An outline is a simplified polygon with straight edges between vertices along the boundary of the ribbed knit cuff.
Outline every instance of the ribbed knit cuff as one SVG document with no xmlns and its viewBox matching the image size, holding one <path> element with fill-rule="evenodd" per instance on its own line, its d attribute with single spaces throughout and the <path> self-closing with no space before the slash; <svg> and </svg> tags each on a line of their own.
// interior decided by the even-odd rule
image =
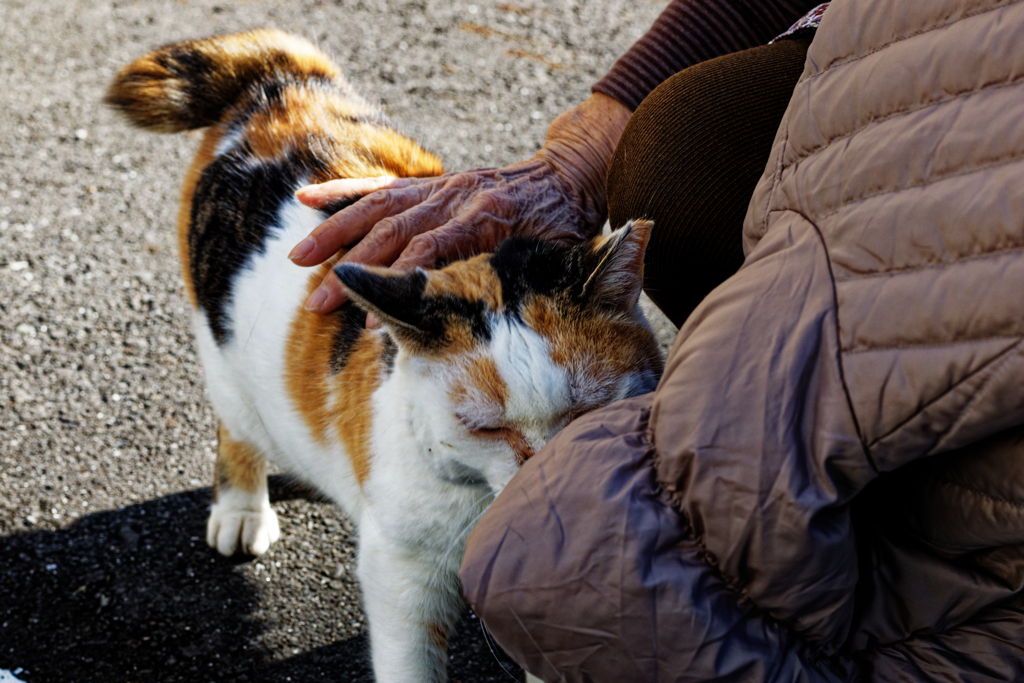
<svg viewBox="0 0 1024 683">
<path fill-rule="evenodd" d="M 787 29 L 804 14 L 814 8 L 822 0 L 673 0 L 657 19 L 649 31 L 627 51 L 591 90 L 610 96 L 634 111 L 647 95 L 669 77 L 689 66 L 719 56 L 764 44 Z"/>
</svg>

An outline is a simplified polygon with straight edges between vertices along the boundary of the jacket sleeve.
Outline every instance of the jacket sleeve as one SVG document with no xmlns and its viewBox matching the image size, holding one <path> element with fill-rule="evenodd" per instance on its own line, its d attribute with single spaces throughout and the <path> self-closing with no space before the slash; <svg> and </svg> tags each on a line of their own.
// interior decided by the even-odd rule
<svg viewBox="0 0 1024 683">
<path fill-rule="evenodd" d="M 794 211 L 780 218 L 736 274 L 708 296 L 680 332 L 653 402 L 651 425 L 657 456 L 657 472 L 668 498 L 683 515 L 708 558 L 738 593 L 772 618 L 786 624 L 822 654 L 833 654 L 845 640 L 852 621 L 858 562 L 848 503 L 877 473 L 862 442 L 845 387 L 837 338 L 836 298 L 829 260 L 817 229 Z"/>
<path fill-rule="evenodd" d="M 673 0 L 658 18 L 646 34 L 631 47 L 591 90 L 610 96 L 634 110 L 647 95 L 669 77 L 689 66 L 720 56 L 764 44 L 783 32 L 804 14 L 820 3 L 816 0 Z"/>
<path fill-rule="evenodd" d="M 524 466 L 476 527 L 469 540 L 461 574 L 468 599 L 501 646 L 532 673 L 548 681 L 606 681 L 614 683 L 668 681 L 797 681 L 816 682 L 850 680 L 851 664 L 816 661 L 800 638 L 740 598 L 710 563 L 685 520 L 663 497 L 653 469 L 655 450 L 648 437 L 651 394 L 619 403 L 575 421 Z"/>
</svg>

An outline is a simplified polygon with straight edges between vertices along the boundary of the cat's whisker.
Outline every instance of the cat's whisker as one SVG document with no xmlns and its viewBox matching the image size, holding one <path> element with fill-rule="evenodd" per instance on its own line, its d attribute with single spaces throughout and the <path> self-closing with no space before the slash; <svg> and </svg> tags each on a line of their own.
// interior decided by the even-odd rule
<svg viewBox="0 0 1024 683">
<path fill-rule="evenodd" d="M 243 347 L 247 349 L 254 332 L 257 328 L 257 325 L 265 307 L 267 302 L 267 298 L 264 298 L 250 327 L 250 329 Z"/>
<path fill-rule="evenodd" d="M 495 641 L 492 645 L 493 637 L 489 632 L 481 619 L 477 618 L 480 625 L 481 632 L 484 640 L 487 645 L 494 660 L 508 677 L 512 680 L 518 683 L 518 679 L 507 669 L 497 654 L 495 647 L 497 644 Z"/>
<path fill-rule="evenodd" d="M 434 575 L 436 577 L 440 576 L 443 571 L 448 559 L 452 552 L 463 545 L 468 535 L 486 512 L 492 500 L 490 495 L 479 500 L 476 504 L 484 507 L 477 513 L 458 530 L 453 536 L 453 538 L 447 549 L 442 554 L 439 561 L 436 565 L 438 568 Z"/>
</svg>

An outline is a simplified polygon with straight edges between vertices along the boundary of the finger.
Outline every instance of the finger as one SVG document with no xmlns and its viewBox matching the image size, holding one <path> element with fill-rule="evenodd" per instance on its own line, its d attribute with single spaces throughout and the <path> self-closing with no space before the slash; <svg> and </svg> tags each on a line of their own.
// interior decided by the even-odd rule
<svg viewBox="0 0 1024 683">
<path fill-rule="evenodd" d="M 421 204 L 406 212 L 380 221 L 373 228 L 363 239 L 342 257 L 342 261 L 386 266 L 392 264 L 414 237 L 421 233 L 430 231 L 445 223 L 448 218 L 449 207 L 442 201 Z"/>
<path fill-rule="evenodd" d="M 491 193 L 481 193 L 476 195 L 463 211 L 435 230 L 424 233 L 412 239 L 392 266 L 399 269 L 418 267 L 437 268 L 439 262 L 449 262 L 464 259 L 483 252 L 492 251 L 503 238 L 513 234 L 516 222 L 508 217 L 510 206 L 514 205 L 507 196 Z"/>
<path fill-rule="evenodd" d="M 304 304 L 304 308 L 308 311 L 323 315 L 335 310 L 348 300 L 348 296 L 336 275 L 331 271 L 324 279 L 318 288 L 309 296 Z"/>
<path fill-rule="evenodd" d="M 365 178 L 336 179 L 322 183 L 304 186 L 295 192 L 295 196 L 303 203 L 314 208 L 321 208 L 331 203 L 341 200 L 357 198 L 382 188 L 404 186 L 395 184 L 398 178 L 388 175 Z"/>
<path fill-rule="evenodd" d="M 361 240 L 382 220 L 409 210 L 428 198 L 434 186 L 424 183 L 396 189 L 383 189 L 367 195 L 355 203 L 330 217 L 311 232 L 309 236 L 297 245 L 289 256 L 298 265 L 309 266 L 321 263 L 341 249 Z"/>
<path fill-rule="evenodd" d="M 398 270 L 410 270 L 417 267 L 428 269 L 437 268 L 440 264 L 464 259 L 480 253 L 493 250 L 499 238 L 502 226 L 488 221 L 467 225 L 456 218 L 437 229 L 423 233 L 413 238 L 391 266 Z"/>
</svg>

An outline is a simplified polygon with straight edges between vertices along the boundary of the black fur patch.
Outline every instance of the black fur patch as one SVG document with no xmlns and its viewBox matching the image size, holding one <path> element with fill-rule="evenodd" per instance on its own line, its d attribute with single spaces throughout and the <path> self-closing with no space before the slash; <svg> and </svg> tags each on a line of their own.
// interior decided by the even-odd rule
<svg viewBox="0 0 1024 683">
<path fill-rule="evenodd" d="M 481 300 L 472 301 L 464 298 L 449 295 L 425 298 L 420 328 L 426 331 L 432 339 L 445 338 L 445 331 L 453 319 L 469 323 L 471 331 L 475 339 L 484 342 L 491 341 L 491 331 L 487 319 L 489 309 L 485 303 Z"/>
<path fill-rule="evenodd" d="M 333 340 L 330 368 L 331 372 L 336 374 L 341 372 L 347 364 L 356 343 L 365 329 L 366 314 L 351 302 L 347 302 L 330 315 L 336 318 L 340 318 L 341 326 Z"/>
<path fill-rule="evenodd" d="M 226 93 L 209 88 L 208 74 L 215 71 L 215 65 L 212 58 L 186 44 L 172 45 L 157 53 L 157 61 L 173 76 L 185 84 L 184 90 L 190 106 L 182 108 L 182 112 L 188 117 L 186 128 L 193 128 L 208 125 L 208 122 L 218 120 L 225 109 L 242 90 L 239 86 L 236 93 Z"/>
<path fill-rule="evenodd" d="M 395 361 L 397 354 L 398 348 L 394 340 L 390 334 L 384 333 L 384 348 L 381 357 L 382 364 L 385 376 L 390 376 L 394 369 Z"/>
<path fill-rule="evenodd" d="M 448 295 L 429 297 L 423 295 L 427 279 L 423 272 L 417 271 L 399 275 L 382 275 L 351 264 L 341 264 L 335 268 L 335 272 L 346 287 L 356 295 L 372 304 L 387 316 L 403 325 L 397 332 L 427 350 L 443 348 L 448 339 L 447 331 L 450 325 L 456 322 L 468 322 L 475 338 L 487 342 L 490 338 L 490 330 L 487 320 L 487 305 L 482 301 L 472 301 L 459 297 Z"/>
<path fill-rule="evenodd" d="M 246 146 L 242 145 L 208 164 L 197 183 L 193 197 L 189 238 L 189 250 L 192 279 L 199 305 L 205 312 L 215 339 L 221 346 L 229 340 L 232 332 L 225 317 L 224 307 L 231 293 L 233 280 L 254 255 L 262 252 L 271 228 L 277 221 L 280 206 L 292 196 L 294 189 L 309 176 L 308 165 L 289 160 L 279 163 L 252 164 Z"/>
<path fill-rule="evenodd" d="M 531 295 L 564 296 L 574 303 L 582 303 L 583 287 L 589 275 L 597 267 L 599 257 L 591 251 L 589 242 L 571 247 L 530 237 L 513 237 L 502 242 L 491 256 L 490 262 L 502 285 L 502 299 L 505 307 L 512 315 L 518 315 L 521 306 Z"/>
<path fill-rule="evenodd" d="M 232 113 L 232 118 L 237 122 L 245 122 L 258 113 L 270 111 L 276 108 L 283 108 L 281 102 L 286 91 L 290 89 L 301 90 L 323 90 L 340 97 L 360 101 L 359 96 L 355 92 L 329 77 L 297 77 L 285 71 L 268 71 L 258 74 L 259 78 L 252 81 L 247 92 L 237 94 L 235 109 Z M 366 115 L 352 115 L 340 117 L 343 121 L 393 129 L 392 123 L 384 113 L 378 110 Z"/>
</svg>

